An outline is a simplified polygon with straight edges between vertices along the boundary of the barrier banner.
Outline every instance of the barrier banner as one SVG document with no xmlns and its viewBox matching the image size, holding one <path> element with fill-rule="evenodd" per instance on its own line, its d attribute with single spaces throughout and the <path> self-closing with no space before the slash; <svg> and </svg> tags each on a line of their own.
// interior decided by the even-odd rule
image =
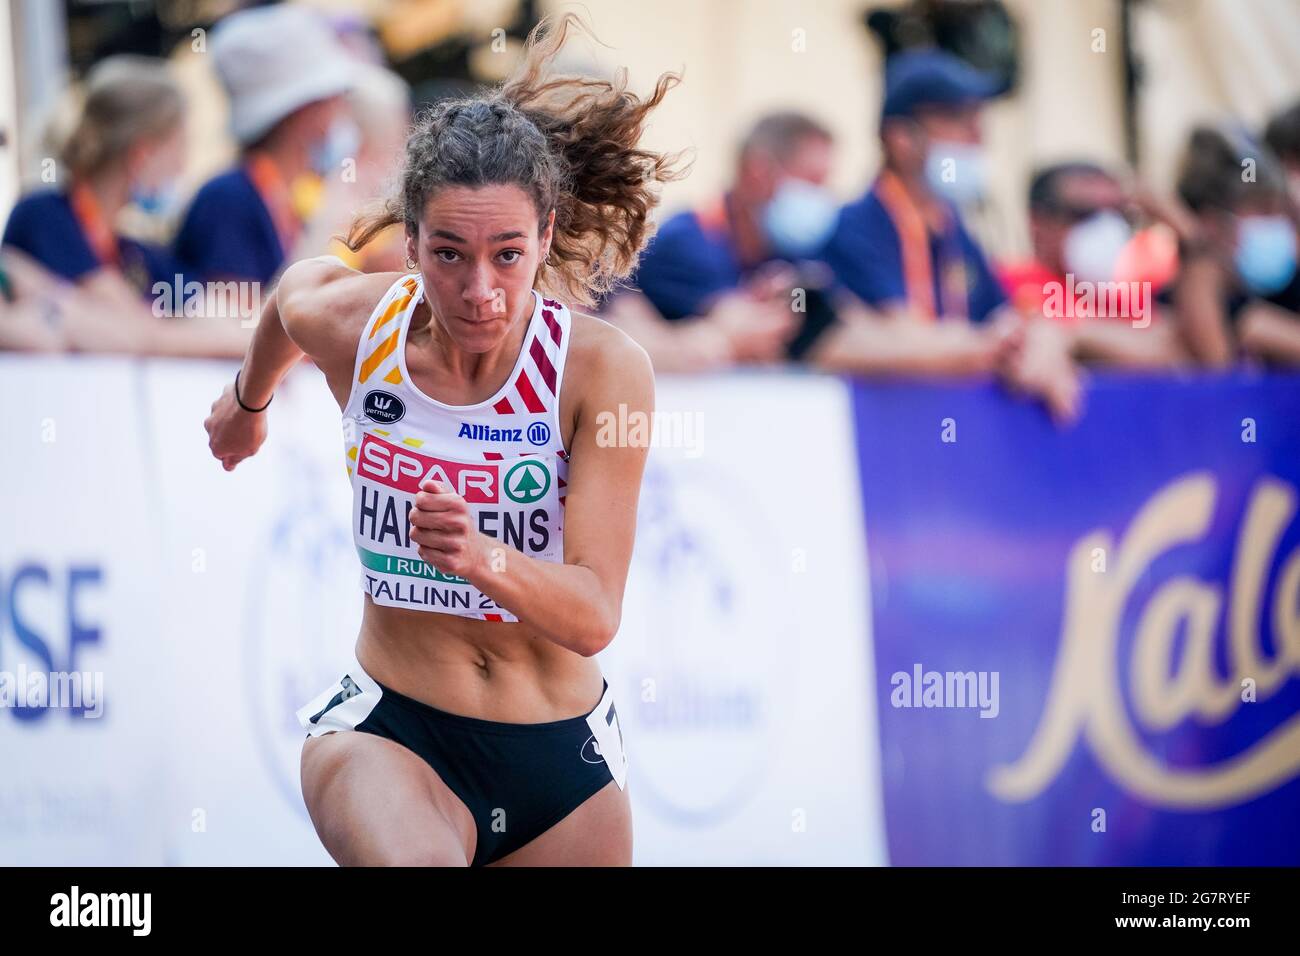
<svg viewBox="0 0 1300 956">
<path fill-rule="evenodd" d="M 1055 428 L 1036 405 L 1011 401 L 997 387 L 857 383 L 853 396 L 868 552 L 875 673 L 871 695 L 879 716 L 888 845 L 893 864 L 1098 865 L 1300 864 L 1300 522 L 1296 518 L 1300 468 L 1300 379 L 1238 373 L 1189 381 L 1104 375 L 1091 381 L 1084 417 L 1071 428 Z"/>
<path fill-rule="evenodd" d="M 863 694 L 872 663 L 861 636 L 867 622 L 861 599 L 866 571 L 861 539 L 848 391 L 839 379 L 758 373 L 658 379 L 654 435 L 640 497 L 637 534 L 618 636 L 601 655 L 627 739 L 629 791 L 635 812 L 634 862 L 652 865 L 878 865 L 886 863 L 874 714 Z"/>
<path fill-rule="evenodd" d="M 160 864 L 166 860 L 162 827 L 171 780 L 167 765 L 174 668 L 158 610 L 168 571 L 148 441 L 140 417 L 140 369 L 132 364 L 110 359 L 6 358 L 0 368 L 0 441 L 8 466 L 0 472 L 0 785 L 0 866 L 77 862 L 90 865 Z"/>
<path fill-rule="evenodd" d="M 302 802 L 298 765 L 304 735 L 293 713 L 337 677 L 351 656 L 363 608 L 339 413 L 318 370 L 299 367 L 282 384 L 268 413 L 269 438 L 258 454 L 227 474 L 209 452 L 202 420 L 236 370 L 230 362 L 0 357 L 1 438 L 17 465 L 0 476 L 0 765 L 0 864 L 329 865 Z M 861 691 L 870 667 L 860 589 L 865 576 L 847 389 L 838 380 L 773 374 L 662 380 L 654 422 L 631 421 L 625 408 L 603 423 L 614 440 L 653 435 L 620 633 L 599 659 L 613 691 L 627 747 L 637 863 L 884 863 L 885 853 L 873 716 Z M 13 696 L 37 671 L 57 676 L 86 671 L 86 697 L 25 710 Z M 777 430 L 785 433 L 780 470 L 759 454 Z"/>
</svg>

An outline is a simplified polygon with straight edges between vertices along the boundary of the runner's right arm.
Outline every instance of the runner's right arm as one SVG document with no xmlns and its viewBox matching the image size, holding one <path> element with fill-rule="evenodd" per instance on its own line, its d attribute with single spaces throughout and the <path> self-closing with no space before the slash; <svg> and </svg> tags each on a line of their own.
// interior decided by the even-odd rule
<svg viewBox="0 0 1300 956">
<path fill-rule="evenodd" d="M 341 288 L 362 284 L 340 282 L 349 277 L 365 278 L 333 256 L 298 261 L 285 270 L 273 293 L 268 297 L 239 374 L 239 396 L 236 400 L 233 381 L 221 394 L 204 424 L 209 436 L 209 448 L 228 472 L 259 449 L 267 434 L 266 415 L 246 411 L 239 403 L 254 409 L 265 406 L 288 371 L 306 354 L 328 374 L 343 361 L 350 370 L 357 332 L 356 323 L 365 319 L 364 304 L 347 301 L 351 295 L 364 296 L 364 289 Z"/>
</svg>

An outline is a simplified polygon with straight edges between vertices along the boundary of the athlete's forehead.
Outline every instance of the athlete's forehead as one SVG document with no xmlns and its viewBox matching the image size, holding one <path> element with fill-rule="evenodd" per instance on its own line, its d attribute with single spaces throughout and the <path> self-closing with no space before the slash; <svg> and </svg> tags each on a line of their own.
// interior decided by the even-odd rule
<svg viewBox="0 0 1300 956">
<path fill-rule="evenodd" d="M 478 187 L 449 186 L 439 190 L 427 202 L 420 221 L 421 232 L 424 237 L 462 244 L 487 243 L 533 239 L 538 235 L 538 215 L 532 197 L 520 186 L 492 184 Z"/>
</svg>

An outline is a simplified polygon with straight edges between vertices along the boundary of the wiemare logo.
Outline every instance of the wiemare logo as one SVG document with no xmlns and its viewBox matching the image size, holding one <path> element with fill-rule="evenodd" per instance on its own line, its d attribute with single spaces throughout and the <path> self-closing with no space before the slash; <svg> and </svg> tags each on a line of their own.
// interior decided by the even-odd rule
<svg viewBox="0 0 1300 956">
<path fill-rule="evenodd" d="M 375 422 L 386 424 L 392 424 L 404 417 L 405 411 L 404 403 L 397 397 L 389 393 L 378 390 L 372 390 L 366 394 L 363 405 L 363 413 Z"/>
<path fill-rule="evenodd" d="M 135 936 L 148 936 L 151 930 L 151 893 L 92 893 L 81 895 L 78 886 L 72 885 L 70 894 L 58 893 L 51 897 L 52 909 L 49 922 L 56 927 L 131 927 Z"/>
</svg>

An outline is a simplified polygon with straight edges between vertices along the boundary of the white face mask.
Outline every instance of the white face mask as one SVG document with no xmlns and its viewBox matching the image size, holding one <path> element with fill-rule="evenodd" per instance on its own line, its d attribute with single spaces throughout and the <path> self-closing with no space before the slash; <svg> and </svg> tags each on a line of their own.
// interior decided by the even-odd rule
<svg viewBox="0 0 1300 956">
<path fill-rule="evenodd" d="M 346 116 L 333 121 L 325 138 L 313 147 L 311 153 L 311 163 L 314 170 L 319 176 L 326 176 L 339 171 L 344 161 L 350 158 L 355 159 L 361 143 L 361 137 L 359 128 L 354 121 Z"/>
<path fill-rule="evenodd" d="M 975 144 L 952 141 L 932 140 L 927 151 L 925 174 L 930 188 L 937 194 L 960 206 L 968 205 L 982 199 L 986 193 L 988 177 L 987 158 L 982 147 Z"/>
<path fill-rule="evenodd" d="M 784 179 L 764 209 L 762 219 L 765 233 L 776 252 L 790 257 L 811 256 L 825 244 L 834 228 L 838 213 L 838 205 L 827 191 L 808 181 L 791 177 Z"/>
<path fill-rule="evenodd" d="M 1073 226 L 1066 235 L 1063 246 L 1063 258 L 1066 271 L 1082 281 L 1097 282 L 1114 280 L 1119 259 L 1123 250 L 1132 238 L 1132 231 L 1126 219 L 1115 210 L 1101 210 Z"/>
</svg>

